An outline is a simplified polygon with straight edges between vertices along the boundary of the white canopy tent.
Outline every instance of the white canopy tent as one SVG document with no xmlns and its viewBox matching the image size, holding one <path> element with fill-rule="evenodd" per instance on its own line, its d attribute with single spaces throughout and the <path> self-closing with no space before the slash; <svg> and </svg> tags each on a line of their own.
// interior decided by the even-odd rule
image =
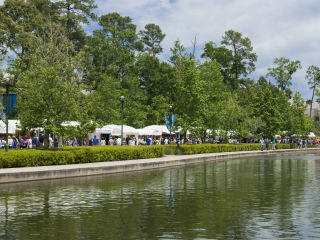
<svg viewBox="0 0 320 240">
<path fill-rule="evenodd" d="M 80 126 L 80 123 L 76 121 L 66 121 L 64 122 L 60 125 L 65 127 L 70 126 L 75 127 Z"/>
<path fill-rule="evenodd" d="M 105 126 L 101 128 L 96 128 L 96 133 L 105 134 L 111 134 L 112 130 L 110 128 L 106 128 L 106 126 Z"/>
<path fill-rule="evenodd" d="M 152 125 L 148 126 L 146 126 L 146 127 L 142 129 L 144 130 L 151 131 L 155 131 L 153 132 L 158 134 L 153 134 L 156 135 L 161 136 L 163 134 L 170 134 L 170 132 L 166 126 L 164 125 Z"/>
<path fill-rule="evenodd" d="M 308 136 L 310 138 L 315 138 L 317 136 L 312 132 L 310 132 Z"/>
<path fill-rule="evenodd" d="M 120 136 L 121 134 L 121 125 L 116 125 L 112 124 L 110 125 L 106 125 L 101 128 L 97 128 L 96 131 L 97 133 L 108 134 L 112 135 L 113 136 Z M 127 136 L 130 135 L 139 135 L 139 130 L 129 126 L 125 125 L 123 125 L 123 135 Z"/>
<path fill-rule="evenodd" d="M 8 120 L 8 133 L 11 134 L 15 134 L 17 130 L 20 130 L 19 125 L 20 125 L 20 121 L 18 120 Z M 0 134 L 6 134 L 6 126 L 5 121 L 4 123 L 1 119 L 0 122 Z"/>
<path fill-rule="evenodd" d="M 139 131 L 139 135 L 142 136 L 160 136 L 162 135 L 160 131 L 153 129 L 136 129 Z"/>
</svg>

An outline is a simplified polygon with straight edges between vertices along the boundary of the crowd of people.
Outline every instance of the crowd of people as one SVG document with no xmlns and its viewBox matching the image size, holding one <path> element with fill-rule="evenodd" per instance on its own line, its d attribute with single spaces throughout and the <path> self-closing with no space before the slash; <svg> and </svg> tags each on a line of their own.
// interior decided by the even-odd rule
<svg viewBox="0 0 320 240">
<path fill-rule="evenodd" d="M 265 139 L 261 137 L 260 139 L 254 138 L 247 139 L 237 138 L 222 137 L 208 138 L 204 140 L 200 138 L 186 137 L 182 137 L 180 138 L 176 136 L 166 136 L 162 137 L 146 136 L 137 137 L 133 136 L 128 136 L 121 141 L 121 137 L 117 136 L 111 136 L 107 139 L 102 137 L 100 140 L 95 134 L 95 136 L 84 141 L 82 141 L 80 145 L 78 138 L 69 139 L 65 139 L 61 145 L 53 135 L 49 135 L 49 147 L 68 146 L 78 146 L 83 145 L 90 146 L 109 145 L 113 146 L 120 145 L 126 145 L 130 146 L 141 145 L 160 145 L 175 144 L 179 145 L 182 144 L 200 144 L 204 143 L 217 144 L 227 143 L 231 144 L 248 143 L 259 143 L 262 151 L 264 145 L 267 150 L 276 148 L 277 143 L 285 143 L 296 144 L 299 148 L 303 148 L 314 145 L 318 146 L 320 140 L 313 138 L 282 138 Z M 22 136 L 18 137 L 14 136 L 9 136 L 8 141 L 9 148 L 18 149 L 41 147 L 44 145 L 44 139 L 42 133 L 30 136 Z M 4 148 L 6 145 L 5 137 L 0 140 L 0 148 Z"/>
</svg>

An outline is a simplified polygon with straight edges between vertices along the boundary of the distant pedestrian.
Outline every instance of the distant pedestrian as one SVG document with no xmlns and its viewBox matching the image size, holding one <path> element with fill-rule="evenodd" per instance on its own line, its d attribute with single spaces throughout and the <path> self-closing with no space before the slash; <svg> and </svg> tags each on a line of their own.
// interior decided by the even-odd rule
<svg viewBox="0 0 320 240">
<path fill-rule="evenodd" d="M 276 143 L 275 139 L 273 139 L 272 144 L 272 150 L 276 150 Z"/>
<path fill-rule="evenodd" d="M 96 134 L 93 139 L 93 145 L 98 146 L 99 144 L 99 139 L 97 139 Z"/>
<path fill-rule="evenodd" d="M 122 144 L 122 140 L 119 136 L 116 141 L 116 145 L 121 146 Z"/>
<path fill-rule="evenodd" d="M 261 151 L 263 151 L 264 144 L 264 140 L 261 136 L 260 143 Z"/>
<path fill-rule="evenodd" d="M 77 147 L 78 145 L 77 139 L 75 137 L 73 143 L 72 141 L 72 146 Z"/>
<path fill-rule="evenodd" d="M 269 146 L 269 139 L 266 139 L 265 143 L 266 145 L 266 150 L 268 150 Z"/>
<path fill-rule="evenodd" d="M 54 148 L 58 148 L 59 144 L 59 143 L 57 139 L 58 138 L 54 138 L 53 145 Z"/>
</svg>

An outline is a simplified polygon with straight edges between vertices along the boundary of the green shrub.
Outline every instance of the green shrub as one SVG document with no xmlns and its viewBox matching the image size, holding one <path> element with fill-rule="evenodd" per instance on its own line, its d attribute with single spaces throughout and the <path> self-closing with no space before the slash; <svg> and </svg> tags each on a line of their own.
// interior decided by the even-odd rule
<svg viewBox="0 0 320 240">
<path fill-rule="evenodd" d="M 140 159 L 162 157 L 164 153 L 164 149 L 160 146 L 129 146 L 125 147 L 117 146 L 99 146 L 95 147 L 70 147 L 58 148 L 54 150 L 37 150 L 33 149 L 19 150 L 11 150 L 8 152 L 0 151 L 0 168 L 23 167 L 70 164 L 79 163 L 101 162 L 108 161 L 128 160 L 135 159 Z"/>
<path fill-rule="evenodd" d="M 168 145 L 164 146 L 164 151 L 166 155 L 182 154 L 183 155 L 199 154 L 206 153 L 228 152 L 241 151 L 245 151 L 260 150 L 260 145 L 258 144 L 250 144 L 244 143 L 242 144 L 204 144 L 180 145 L 179 149 L 177 149 L 177 146 L 173 145 L 168 146 Z M 277 149 L 289 149 L 296 148 L 296 144 L 278 144 L 276 145 Z M 269 149 L 271 149 L 273 144 L 269 144 Z M 264 149 L 266 149 L 265 147 L 264 145 Z"/>
</svg>

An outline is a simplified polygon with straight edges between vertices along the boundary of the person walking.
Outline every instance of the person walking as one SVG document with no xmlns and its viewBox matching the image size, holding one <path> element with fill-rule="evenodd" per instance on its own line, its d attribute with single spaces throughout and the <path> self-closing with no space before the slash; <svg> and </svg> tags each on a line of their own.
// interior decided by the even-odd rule
<svg viewBox="0 0 320 240">
<path fill-rule="evenodd" d="M 269 146 L 269 139 L 267 138 L 265 142 L 266 146 L 266 150 L 268 150 Z"/>
<path fill-rule="evenodd" d="M 96 134 L 93 139 L 93 144 L 94 146 L 98 146 L 99 144 L 99 140 L 96 136 Z"/>
<path fill-rule="evenodd" d="M 272 150 L 276 150 L 276 143 L 275 139 L 273 139 L 272 144 Z"/>
<path fill-rule="evenodd" d="M 264 141 L 263 137 L 261 137 L 260 142 L 261 151 L 263 151 Z"/>
</svg>

